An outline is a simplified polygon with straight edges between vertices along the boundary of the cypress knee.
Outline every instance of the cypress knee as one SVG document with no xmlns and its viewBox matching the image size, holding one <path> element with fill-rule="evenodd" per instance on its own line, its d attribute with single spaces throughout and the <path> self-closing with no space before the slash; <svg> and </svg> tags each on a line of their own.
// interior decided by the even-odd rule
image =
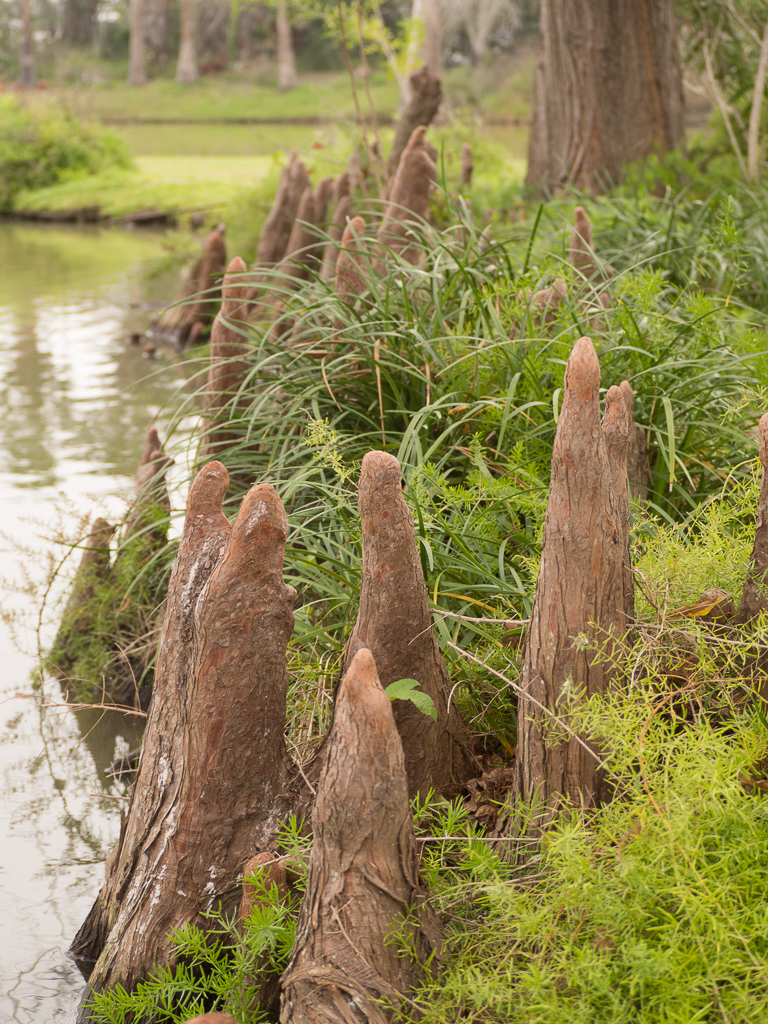
<svg viewBox="0 0 768 1024">
<path fill-rule="evenodd" d="M 424 962 L 440 942 L 436 921 L 426 903 L 419 876 L 402 745 L 393 719 L 391 703 L 382 688 L 370 650 L 360 648 L 348 668 L 338 694 L 334 722 L 326 749 L 312 817 L 314 839 L 308 879 L 291 959 L 283 978 L 281 1024 L 383 1024 L 391 1019 L 420 978 Z M 407 932 L 409 949 L 402 953 L 389 936 L 398 926 Z"/>
<path fill-rule="evenodd" d="M 745 623 L 756 617 L 761 611 L 768 612 L 768 413 L 761 418 L 759 425 L 759 457 L 763 470 L 756 519 L 755 537 L 747 577 L 737 612 L 736 622 Z"/>
<path fill-rule="evenodd" d="M 425 793 L 431 787 L 444 794 L 454 794 L 458 785 L 480 773 L 470 742 L 454 704 L 448 709 L 450 685 L 447 669 L 432 629 L 432 618 L 411 513 L 402 495 L 400 465 L 395 457 L 383 452 L 370 452 L 363 458 L 358 497 L 362 526 L 363 559 L 359 613 L 345 655 L 346 667 L 361 647 L 371 649 L 384 687 L 402 678 L 415 679 L 434 702 L 438 721 L 419 711 L 411 701 L 397 700 L 393 709 L 403 746 L 410 794 Z"/>
<path fill-rule="evenodd" d="M 408 236 L 415 222 L 426 219 L 430 199 L 436 176 L 436 165 L 429 152 L 425 137 L 426 127 L 415 128 L 400 158 L 383 218 L 377 237 L 379 242 L 389 250 L 416 264 L 422 253 L 420 246 L 410 243 Z"/>
<path fill-rule="evenodd" d="M 612 477 L 614 495 L 616 500 L 621 537 L 620 541 L 623 553 L 623 591 L 624 631 L 631 626 L 635 617 L 634 590 L 634 579 L 632 568 L 630 544 L 631 532 L 631 505 L 627 474 L 627 457 L 629 442 L 629 418 L 621 387 L 612 386 L 605 395 L 605 410 L 602 425 Z"/>
</svg>

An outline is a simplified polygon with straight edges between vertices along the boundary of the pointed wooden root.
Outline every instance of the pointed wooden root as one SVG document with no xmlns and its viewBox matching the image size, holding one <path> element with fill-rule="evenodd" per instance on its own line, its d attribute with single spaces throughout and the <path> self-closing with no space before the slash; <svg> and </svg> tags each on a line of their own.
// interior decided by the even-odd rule
<svg viewBox="0 0 768 1024">
<path fill-rule="evenodd" d="M 519 798 L 534 809 L 533 837 L 553 818 L 561 806 L 596 807 L 609 796 L 609 789 L 599 765 L 599 753 L 588 737 L 574 736 L 568 717 L 569 701 L 564 699 L 567 689 L 575 700 L 606 691 L 610 677 L 608 664 L 596 658 L 576 640 L 582 634 L 604 647 L 610 634 L 624 632 L 624 551 L 619 508 L 613 492 L 613 481 L 604 435 L 600 428 L 599 395 L 600 367 L 590 338 L 579 339 L 567 363 L 562 404 L 553 451 L 551 479 L 540 568 L 520 684 L 527 696 L 520 698 L 516 777 L 512 805 Z"/>
<path fill-rule="evenodd" d="M 216 458 L 235 445 L 243 433 L 238 427 L 237 397 L 249 372 L 249 346 L 243 321 L 247 318 L 249 285 L 243 276 L 247 269 L 243 260 L 236 256 L 230 263 L 224 280 L 222 308 L 214 323 L 211 335 L 210 362 L 206 388 L 203 398 L 203 418 L 204 440 L 201 446 L 200 459 Z"/>
<path fill-rule="evenodd" d="M 402 155 L 408 145 L 414 130 L 420 126 L 428 127 L 437 113 L 442 101 L 442 92 L 440 78 L 432 74 L 425 64 L 412 74 L 409 81 L 411 97 L 406 109 L 398 120 L 395 131 L 395 137 L 387 165 L 387 171 L 390 177 L 396 174 Z"/>
<path fill-rule="evenodd" d="M 156 428 L 149 428 L 135 478 L 135 499 L 127 517 L 123 537 L 123 543 L 132 536 L 139 535 L 153 548 L 164 543 L 167 536 L 167 517 L 170 513 L 170 503 L 166 481 L 167 470 L 174 464 L 174 460 L 165 454 Z"/>
<path fill-rule="evenodd" d="M 318 269 L 322 244 L 319 240 L 320 233 L 318 229 L 321 219 L 317 211 L 317 201 L 313 190 L 309 184 L 304 190 L 290 235 L 285 254 L 279 266 L 281 277 L 277 280 L 281 287 L 291 287 L 299 281 L 309 279 L 311 269 Z"/>
<path fill-rule="evenodd" d="M 292 629 L 295 591 L 283 582 L 281 569 L 288 524 L 280 500 L 270 485 L 255 486 L 244 499 L 233 527 L 220 511 L 229 476 L 221 463 L 211 462 L 199 472 L 191 489 L 182 539 L 170 584 L 164 635 L 159 654 L 154 694 L 126 825 L 105 884 L 72 948 L 79 957 L 99 957 L 89 983 L 97 992 L 121 983 L 130 990 L 153 966 L 171 961 L 170 931 L 192 920 L 206 927 L 200 913 L 220 906 L 226 913 L 238 907 L 241 870 L 254 851 L 270 846 L 278 822 L 291 811 L 305 808 L 303 786 L 293 787 L 293 768 L 284 748 L 286 680 L 285 653 Z"/>
<path fill-rule="evenodd" d="M 400 464 L 391 454 L 370 451 L 363 459 L 358 496 L 362 525 L 363 557 L 359 613 L 345 654 L 345 667 L 362 647 L 371 649 L 384 687 L 403 678 L 414 679 L 435 704 L 437 722 L 406 700 L 395 701 L 394 714 L 403 745 L 410 794 L 425 794 L 431 786 L 440 793 L 453 795 L 463 782 L 480 773 L 468 735 L 453 704 L 448 711 L 450 684 L 446 666 L 432 630 L 432 617 L 416 541 L 412 515 L 402 495 Z"/>
<path fill-rule="evenodd" d="M 226 264 L 227 253 L 224 237 L 227 226 L 222 223 L 209 234 L 204 244 L 203 252 L 186 273 L 184 283 L 172 307 L 165 311 L 151 327 L 148 336 L 168 341 L 181 350 L 191 347 L 193 338 L 197 338 L 212 321 L 220 301 L 221 280 Z M 185 301 L 194 297 L 194 301 Z"/>
<path fill-rule="evenodd" d="M 334 185 L 332 204 L 333 212 L 328 229 L 329 240 L 323 249 L 321 276 L 322 280 L 329 281 L 333 278 L 339 250 L 339 245 L 348 220 L 352 214 L 352 207 L 349 194 L 350 188 L 350 174 L 345 171 L 336 178 Z"/>
<path fill-rule="evenodd" d="M 465 142 L 462 147 L 460 182 L 462 187 L 470 188 L 471 184 L 474 167 L 472 152 L 470 145 Z"/>
<path fill-rule="evenodd" d="M 390 1021 L 421 976 L 424 962 L 439 945 L 439 932 L 420 883 L 402 745 L 393 719 L 391 703 L 382 688 L 370 650 L 360 649 L 352 661 L 339 690 L 333 726 L 326 748 L 312 819 L 314 841 L 305 897 L 298 924 L 293 954 L 283 978 L 281 1024 L 383 1024 Z M 401 955 L 390 934 L 398 927 L 406 932 L 409 952 Z"/>
<path fill-rule="evenodd" d="M 356 216 L 348 223 L 344 231 L 336 265 L 335 295 L 345 303 L 352 303 L 368 291 L 366 284 L 366 273 L 369 260 L 366 259 L 365 238 L 366 223 L 362 217 Z"/>
<path fill-rule="evenodd" d="M 768 612 L 768 413 L 761 418 L 759 425 L 759 456 L 763 471 L 756 518 L 755 536 L 748 573 L 736 616 L 736 622 L 745 623 L 756 617 L 761 612 Z"/>
<path fill-rule="evenodd" d="M 647 500 L 651 475 L 645 431 L 635 423 L 634 414 L 634 393 L 628 381 L 621 381 L 620 387 L 628 417 L 629 443 L 627 457 L 627 472 L 631 498 L 637 501 L 643 501 Z"/>
<path fill-rule="evenodd" d="M 426 128 L 422 126 L 414 129 L 399 161 L 382 222 L 377 235 L 378 243 L 413 263 L 418 263 L 422 254 L 421 248 L 409 241 L 408 235 L 427 215 L 429 202 L 436 178 L 436 166 L 429 152 L 425 136 Z"/>
<path fill-rule="evenodd" d="M 628 485 L 627 464 L 630 419 L 624 400 L 624 392 L 621 387 L 612 386 L 605 395 L 605 411 L 602 423 L 612 478 L 614 496 L 616 500 L 620 533 L 620 542 L 623 552 L 623 606 L 624 618 L 622 631 L 626 631 L 635 621 L 634 581 L 630 549 L 631 529 L 631 503 Z"/>
<path fill-rule="evenodd" d="M 586 212 L 581 206 L 577 206 L 574 212 L 574 227 L 568 252 L 568 261 L 583 278 L 588 281 L 595 279 L 607 279 L 615 276 L 612 268 L 598 257 L 594 249 L 592 228 L 590 220 Z"/>
<path fill-rule="evenodd" d="M 568 302 L 568 292 L 564 278 L 559 278 L 549 287 L 538 291 L 532 294 L 530 291 L 518 293 L 516 297 L 519 302 L 527 301 L 530 320 L 536 329 L 549 325 L 555 321 L 561 308 Z M 520 337 L 520 325 L 515 325 L 510 332 L 510 338 Z"/>
<path fill-rule="evenodd" d="M 260 233 L 254 270 L 277 265 L 285 256 L 292 230 L 303 194 L 310 183 L 306 168 L 295 152 L 291 152 L 288 162 L 283 169 L 273 205 Z"/>
</svg>

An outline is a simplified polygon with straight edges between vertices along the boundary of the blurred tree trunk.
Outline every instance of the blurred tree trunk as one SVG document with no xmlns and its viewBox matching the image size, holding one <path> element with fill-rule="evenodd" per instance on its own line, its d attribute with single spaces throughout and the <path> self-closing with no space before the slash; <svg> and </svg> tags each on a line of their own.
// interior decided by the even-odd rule
<svg viewBox="0 0 768 1024">
<path fill-rule="evenodd" d="M 195 0 L 180 0 L 180 28 L 181 36 L 176 76 L 175 81 L 180 84 L 190 84 L 198 80 L 199 73 L 195 43 Z"/>
<path fill-rule="evenodd" d="M 22 9 L 22 30 L 20 44 L 20 50 L 18 84 L 22 89 L 34 88 L 36 84 L 36 76 L 34 52 L 34 38 L 32 18 L 32 0 L 23 0 Z"/>
<path fill-rule="evenodd" d="M 277 53 L 278 86 L 281 91 L 286 91 L 295 87 L 298 81 L 295 63 L 295 58 L 292 35 L 286 0 L 278 0 L 276 8 L 276 31 Z"/>
<path fill-rule="evenodd" d="M 143 25 L 143 32 L 144 40 L 149 52 L 150 60 L 163 61 L 169 57 L 170 0 L 144 0 Z"/>
<path fill-rule="evenodd" d="M 684 131 L 682 81 L 677 45 L 674 0 L 541 0 L 539 57 L 536 75 L 527 182 L 545 184 L 572 183 L 578 188 L 599 192 L 619 180 L 624 165 L 654 152 L 673 149 L 682 143 Z"/>
<path fill-rule="evenodd" d="M 232 6 L 229 0 L 200 0 L 197 19 L 197 31 L 198 53 L 201 60 L 214 62 L 216 68 L 221 71 L 226 64 L 228 55 L 229 32 L 230 22 L 232 15 Z"/>
<path fill-rule="evenodd" d="M 443 32 L 443 21 L 440 0 L 413 0 L 412 9 L 412 19 L 415 23 L 414 32 L 408 54 L 408 71 L 412 72 L 422 66 L 426 66 L 431 74 L 440 78 L 442 72 Z M 400 98 L 400 111 L 403 111 L 411 99 L 410 74 L 406 74 L 400 82 L 401 93 Z"/>
<path fill-rule="evenodd" d="M 141 86 L 146 84 L 145 59 L 144 26 L 143 9 L 145 0 L 130 0 L 129 17 L 129 65 L 127 83 L 132 86 Z"/>
<path fill-rule="evenodd" d="M 85 48 L 93 45 L 97 11 L 99 4 L 99 0 L 67 0 L 64 6 L 62 25 L 62 35 L 63 41 L 73 46 Z"/>
</svg>

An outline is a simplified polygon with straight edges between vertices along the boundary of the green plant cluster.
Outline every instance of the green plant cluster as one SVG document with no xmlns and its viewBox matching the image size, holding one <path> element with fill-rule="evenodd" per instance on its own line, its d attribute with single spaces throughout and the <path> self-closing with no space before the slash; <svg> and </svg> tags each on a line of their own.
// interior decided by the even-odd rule
<svg viewBox="0 0 768 1024">
<path fill-rule="evenodd" d="M 117 133 L 94 122 L 83 121 L 67 109 L 52 105 L 26 104 L 11 99 L 0 102 L 0 213 L 12 210 L 14 196 L 21 190 L 40 188 L 60 182 L 95 174 L 110 168 L 131 168 L 132 159 L 126 145 Z"/>
</svg>

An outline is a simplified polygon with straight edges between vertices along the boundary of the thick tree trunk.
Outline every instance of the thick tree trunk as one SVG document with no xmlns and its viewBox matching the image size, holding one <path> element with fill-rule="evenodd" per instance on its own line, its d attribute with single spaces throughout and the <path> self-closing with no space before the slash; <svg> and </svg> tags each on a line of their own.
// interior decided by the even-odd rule
<svg viewBox="0 0 768 1024">
<path fill-rule="evenodd" d="M 72 947 L 77 956 L 98 958 L 89 983 L 96 992 L 120 983 L 130 989 L 155 965 L 172 961 L 169 931 L 191 921 L 206 926 L 199 913 L 220 906 L 228 913 L 238 908 L 243 866 L 257 852 L 270 846 L 277 823 L 301 803 L 292 787 L 292 767 L 285 750 L 286 648 L 293 626 L 294 590 L 283 582 L 281 571 L 288 524 L 280 501 L 271 485 L 256 485 L 245 498 L 233 527 L 220 511 L 229 476 L 221 463 L 211 462 L 198 473 L 190 492 L 182 538 L 168 593 L 168 607 L 153 697 L 136 784 L 118 846 L 108 861 L 106 883 Z"/>
<path fill-rule="evenodd" d="M 573 183 L 577 188 L 597 192 L 620 180 L 623 166 L 658 149 L 664 151 L 680 146 L 684 135 L 682 80 L 678 54 L 673 0 L 541 0 L 539 57 L 536 75 L 527 182 L 535 184 Z"/>
<path fill-rule="evenodd" d="M 286 0 L 277 0 L 276 11 L 276 31 L 278 87 L 281 91 L 287 91 L 295 87 L 299 81 L 296 70 L 292 33 Z"/>
<path fill-rule="evenodd" d="M 195 0 L 180 0 L 180 12 L 181 16 L 180 29 L 181 34 L 176 76 L 175 81 L 180 84 L 191 84 L 198 80 L 199 74 L 195 38 L 196 19 Z"/>
<path fill-rule="evenodd" d="M 570 710 L 585 697 L 607 691 L 610 668 L 578 640 L 582 635 L 602 646 L 610 642 L 610 636 L 625 632 L 624 553 L 621 520 L 604 433 L 600 425 L 599 397 L 600 367 L 590 338 L 577 341 L 567 363 L 562 404 L 553 451 L 551 479 L 539 575 L 521 675 L 516 775 L 512 804 L 519 798 L 533 810 L 528 835 L 535 838 L 562 806 L 595 808 L 610 795 L 596 745 L 574 732 Z M 627 430 L 627 417 L 620 394 L 612 394 L 613 413 L 607 416 L 610 429 L 617 433 Z"/>
<path fill-rule="evenodd" d="M 744 623 L 753 619 L 761 612 L 768 612 L 768 413 L 760 419 L 759 430 L 759 456 L 763 471 L 756 518 L 755 537 L 747 579 L 745 583 L 737 613 L 737 622 Z"/>
<path fill-rule="evenodd" d="M 19 69 L 17 82 L 20 88 L 25 89 L 35 88 L 36 80 L 33 21 L 32 12 L 32 0 L 22 0 L 22 29 L 20 39 Z"/>
<path fill-rule="evenodd" d="M 130 0 L 129 13 L 129 63 L 127 84 L 131 86 L 141 86 L 146 85 L 144 23 L 143 15 L 144 11 L 144 0 Z"/>
<path fill-rule="evenodd" d="M 359 614 L 345 653 L 345 667 L 362 647 L 371 650 L 384 687 L 402 678 L 415 679 L 435 704 L 436 721 L 406 700 L 395 701 L 394 715 L 403 745 L 410 795 L 425 794 L 430 787 L 445 795 L 454 794 L 459 785 L 480 772 L 467 734 L 457 712 L 455 703 L 448 709 L 450 683 L 445 663 L 432 630 L 432 617 L 411 515 L 402 494 L 400 465 L 394 456 L 381 452 L 370 452 L 363 458 L 358 497 L 362 526 L 363 558 Z"/>
<path fill-rule="evenodd" d="M 382 688 L 370 650 L 360 648 L 349 666 L 339 690 L 333 726 L 326 748 L 312 818 L 314 840 L 306 892 L 297 928 L 293 954 L 283 978 L 282 1023 L 287 1024 L 387 1024 L 420 978 L 424 962 L 439 943 L 438 927 L 421 888 L 408 796 L 408 783 L 402 745 L 393 719 L 392 705 Z M 390 936 L 395 929 L 406 932 L 408 953 L 401 952 Z"/>
</svg>

